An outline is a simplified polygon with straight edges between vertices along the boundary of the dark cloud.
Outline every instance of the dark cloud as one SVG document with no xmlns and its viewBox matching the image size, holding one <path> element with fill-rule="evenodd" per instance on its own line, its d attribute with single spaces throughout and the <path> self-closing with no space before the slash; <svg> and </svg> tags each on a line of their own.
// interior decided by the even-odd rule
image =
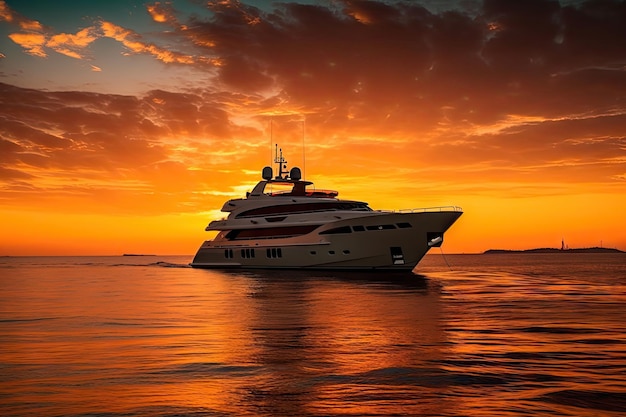
<svg viewBox="0 0 626 417">
<path fill-rule="evenodd" d="M 484 5 L 482 24 L 486 24 L 491 32 L 482 52 L 483 56 L 498 73 L 509 77 L 524 72 L 531 74 L 536 70 L 548 66 L 555 55 L 560 28 L 559 21 L 560 7 L 558 1 L 538 0 L 532 0 L 521 2 L 490 0 L 485 0 Z"/>
<path fill-rule="evenodd" d="M 624 63 L 626 51 L 626 2 L 614 0 L 596 0 L 583 2 L 577 7 L 566 7 L 562 9 L 561 16 L 563 34 L 561 43 L 562 48 L 561 52 L 565 58 L 565 62 L 569 65 L 586 66 L 603 66 L 609 64 Z"/>
<path fill-rule="evenodd" d="M 480 122 L 487 114 L 496 120 L 504 113 L 549 107 L 554 112 L 569 113 L 579 102 L 572 102 L 558 79 L 590 66 L 620 68 L 611 78 L 600 81 L 607 90 L 614 90 L 605 101 L 620 97 L 617 89 L 626 77 L 623 65 L 626 58 L 626 5 L 617 1 L 590 1 L 567 6 L 548 0 L 510 2 L 486 0 L 479 11 L 456 11 L 434 14 L 415 2 L 345 1 L 342 7 L 286 3 L 267 13 L 241 3 L 216 3 L 211 8 L 215 15 L 211 20 L 191 22 L 188 34 L 224 60 L 219 75 L 224 84 L 247 91 L 264 91 L 270 87 L 281 89 L 292 103 L 310 108 L 332 108 L 337 112 L 335 120 L 370 123 L 432 126 L 437 123 L 432 110 L 445 106 L 466 107 L 458 116 L 464 119 L 477 117 Z M 594 94 L 595 87 L 583 81 L 573 86 L 571 93 L 579 95 Z"/>
</svg>

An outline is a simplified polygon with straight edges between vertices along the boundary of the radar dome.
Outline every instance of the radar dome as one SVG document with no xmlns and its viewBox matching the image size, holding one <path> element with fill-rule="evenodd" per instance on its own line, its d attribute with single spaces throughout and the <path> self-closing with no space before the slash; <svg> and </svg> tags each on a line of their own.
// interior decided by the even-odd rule
<svg viewBox="0 0 626 417">
<path fill-rule="evenodd" d="M 290 170 L 290 178 L 293 180 L 299 180 L 303 177 L 302 176 L 300 168 L 296 167 L 295 167 Z"/>
</svg>

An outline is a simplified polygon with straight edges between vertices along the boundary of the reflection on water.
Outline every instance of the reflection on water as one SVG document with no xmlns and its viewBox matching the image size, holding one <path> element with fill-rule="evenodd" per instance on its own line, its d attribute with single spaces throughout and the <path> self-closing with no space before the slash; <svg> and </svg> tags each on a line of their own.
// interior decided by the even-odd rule
<svg viewBox="0 0 626 417">
<path fill-rule="evenodd" d="M 431 373 L 432 363 L 441 360 L 441 350 L 444 346 L 444 335 L 439 323 L 438 293 L 430 290 L 424 278 L 412 275 L 384 277 L 352 274 L 314 275 L 282 273 L 278 274 L 254 274 L 256 286 L 249 296 L 253 298 L 252 309 L 255 313 L 249 326 L 249 338 L 257 349 L 256 362 L 263 365 L 264 377 L 254 381 L 243 401 L 247 403 L 246 409 L 271 415 L 305 415 L 394 413 L 399 405 L 412 413 L 421 414 L 440 405 L 438 394 L 429 389 L 418 389 L 408 381 L 420 370 Z"/>
<path fill-rule="evenodd" d="M 626 337 L 623 333 L 626 259 L 618 255 L 569 259 L 555 257 L 458 255 L 447 257 L 452 271 L 439 256 L 428 257 L 413 274 L 345 273 L 293 271 L 214 271 L 186 268 L 186 257 L 149 258 L 0 258 L 0 414 L 5 415 L 150 415 L 248 415 L 263 416 L 296 415 L 403 415 L 448 416 L 487 415 L 617 415 L 626 411 Z"/>
</svg>

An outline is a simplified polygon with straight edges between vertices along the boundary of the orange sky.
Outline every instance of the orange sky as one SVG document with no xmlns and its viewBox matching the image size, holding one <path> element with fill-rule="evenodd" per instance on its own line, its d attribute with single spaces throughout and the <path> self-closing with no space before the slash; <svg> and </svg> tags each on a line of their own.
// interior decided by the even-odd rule
<svg viewBox="0 0 626 417">
<path fill-rule="evenodd" d="M 607 246 L 626 250 L 626 7 L 623 2 L 548 1 L 508 2 L 458 2 L 332 1 L 274 4 L 268 1 L 91 2 L 77 7 L 73 2 L 52 3 L 59 9 L 0 0 L 0 217 L 4 226 L 0 237 L 0 255 L 112 255 L 124 253 L 193 254 L 207 234 L 204 230 L 227 198 L 242 197 L 260 178 L 261 168 L 270 162 L 272 140 L 283 148 L 289 164 L 303 166 L 303 130 L 306 153 L 305 177 L 321 188 L 338 190 L 341 197 L 366 201 L 377 210 L 452 205 L 461 206 L 465 213 L 446 235 L 443 253 L 478 252 L 491 248 L 559 247 L 563 238 L 570 247 Z"/>
</svg>

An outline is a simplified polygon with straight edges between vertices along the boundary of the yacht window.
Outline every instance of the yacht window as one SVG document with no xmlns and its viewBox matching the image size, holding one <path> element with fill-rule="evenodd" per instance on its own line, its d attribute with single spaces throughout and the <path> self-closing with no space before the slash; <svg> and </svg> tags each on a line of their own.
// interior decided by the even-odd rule
<svg viewBox="0 0 626 417">
<path fill-rule="evenodd" d="M 365 231 L 365 227 L 361 225 L 356 225 L 358 226 L 353 226 L 352 229 L 356 232 Z"/>
<path fill-rule="evenodd" d="M 390 224 L 386 225 L 382 225 L 366 226 L 367 230 L 386 230 L 395 229 L 395 226 Z"/>
<path fill-rule="evenodd" d="M 343 250 L 343 254 L 347 255 L 350 254 L 350 250 Z"/>
<path fill-rule="evenodd" d="M 279 216 L 281 217 L 267 217 L 264 219 L 268 222 L 279 222 L 284 220 L 288 217 L 284 216 Z"/>
<path fill-rule="evenodd" d="M 407 222 L 397 223 L 398 228 L 410 228 L 413 226 L 409 223 Z"/>
<path fill-rule="evenodd" d="M 297 213 L 319 211 L 332 211 L 336 210 L 349 211 L 357 210 L 358 211 L 372 211 L 365 202 L 340 202 L 329 200 L 322 202 L 315 202 L 292 204 L 286 204 L 262 207 L 245 211 L 237 215 L 237 218 L 252 216 L 264 216 L 264 215 Z"/>
<path fill-rule="evenodd" d="M 265 194 L 276 196 L 285 196 L 292 195 L 294 188 L 294 184 L 290 183 L 268 183 L 265 190 Z M 301 186 L 297 188 L 302 188 Z M 304 193 L 301 194 L 304 195 Z"/>
<path fill-rule="evenodd" d="M 297 236 L 309 233 L 316 229 L 319 226 L 311 225 L 307 225 L 303 226 L 293 226 L 252 229 L 236 230 L 231 230 L 226 236 L 227 239 L 232 240 L 257 239 L 267 239 L 281 237 Z"/>
<path fill-rule="evenodd" d="M 326 230 L 319 233 L 320 235 L 331 234 L 342 234 L 351 233 L 351 228 L 348 226 L 341 226 L 343 227 L 339 227 L 331 229 Z"/>
</svg>

